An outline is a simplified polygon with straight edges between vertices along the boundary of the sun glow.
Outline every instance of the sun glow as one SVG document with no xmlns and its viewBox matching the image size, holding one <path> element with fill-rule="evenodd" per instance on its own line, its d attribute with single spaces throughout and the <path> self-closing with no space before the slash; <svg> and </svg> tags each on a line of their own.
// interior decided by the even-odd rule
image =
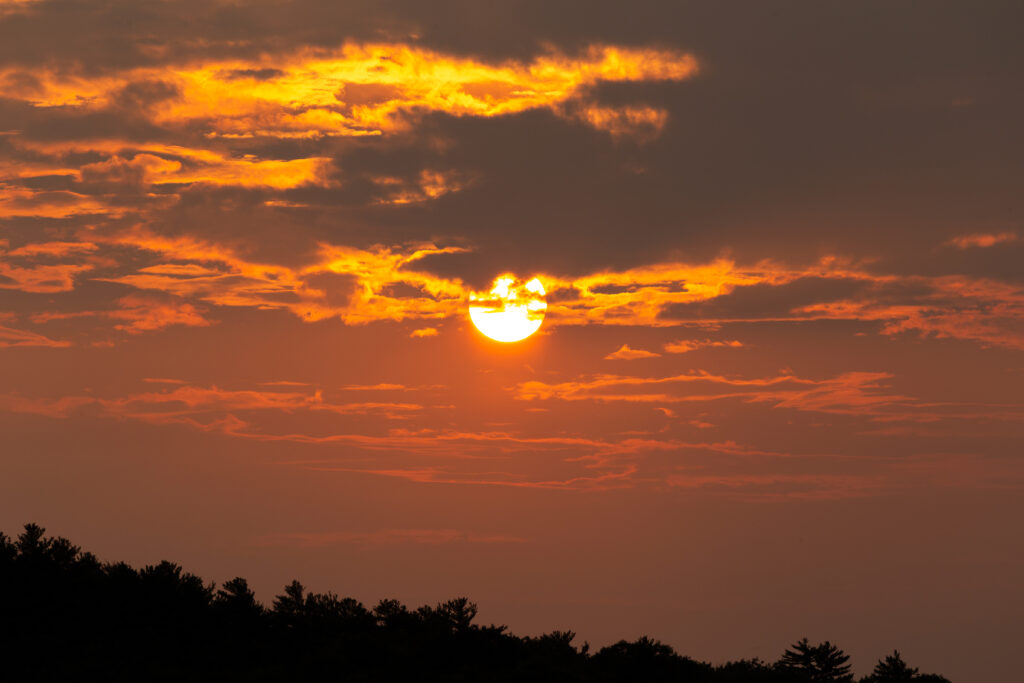
<svg viewBox="0 0 1024 683">
<path fill-rule="evenodd" d="M 539 279 L 535 278 L 523 284 L 513 275 L 502 275 L 495 279 L 491 292 L 484 294 L 471 293 L 469 312 L 471 320 L 480 332 L 492 339 L 502 342 L 515 342 L 526 338 L 538 330 L 542 323 L 547 306 L 543 296 L 547 295 Z"/>
</svg>

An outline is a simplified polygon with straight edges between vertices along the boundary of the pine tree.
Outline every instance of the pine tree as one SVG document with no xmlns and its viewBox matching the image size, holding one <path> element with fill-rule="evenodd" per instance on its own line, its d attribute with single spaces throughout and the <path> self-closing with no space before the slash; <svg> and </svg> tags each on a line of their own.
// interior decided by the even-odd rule
<svg viewBox="0 0 1024 683">
<path fill-rule="evenodd" d="M 848 662 L 849 656 L 828 641 L 811 647 L 807 638 L 803 638 L 786 651 L 776 667 L 797 678 L 815 683 L 851 683 L 853 679 Z"/>
<path fill-rule="evenodd" d="M 903 660 L 899 652 L 894 650 L 893 654 L 887 656 L 882 660 L 878 661 L 871 676 L 868 680 L 872 683 L 895 683 L 899 682 L 910 681 L 918 677 L 918 669 L 909 667 Z"/>
</svg>

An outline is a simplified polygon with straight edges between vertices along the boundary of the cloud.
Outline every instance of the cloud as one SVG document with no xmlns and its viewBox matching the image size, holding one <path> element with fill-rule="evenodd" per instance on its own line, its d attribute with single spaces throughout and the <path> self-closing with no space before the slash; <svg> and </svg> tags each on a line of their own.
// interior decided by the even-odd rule
<svg viewBox="0 0 1024 683">
<path fill-rule="evenodd" d="M 288 189 L 310 184 L 330 184 L 328 178 L 332 160 L 326 157 L 315 157 L 285 160 L 259 159 L 249 155 L 233 158 L 211 150 L 191 149 L 179 146 L 146 146 L 141 149 L 150 150 L 123 157 L 116 154 L 102 161 L 84 165 L 77 172 L 82 182 L 88 184 L 102 183 L 113 188 L 140 187 L 149 185 L 166 186 L 195 184 L 257 188 Z"/>
<path fill-rule="evenodd" d="M 95 256 L 98 246 L 89 242 L 61 242 L 31 243 L 12 249 L 0 241 L 0 289 L 12 289 L 36 293 L 50 293 L 72 291 L 76 278 L 94 269 L 103 261 Z"/>
<path fill-rule="evenodd" d="M 694 441 L 664 433 L 615 434 L 591 428 L 579 433 L 532 433 L 510 423 L 508 429 L 436 428 L 436 406 L 353 399 L 350 392 L 406 390 L 396 385 L 351 386 L 329 392 L 298 387 L 295 383 L 249 389 L 169 383 L 168 389 L 109 397 L 90 395 L 46 399 L 0 394 L 0 410 L 61 419 L 118 419 L 153 425 L 168 425 L 250 441 L 336 448 L 310 452 L 310 458 L 284 458 L 277 464 L 323 472 L 359 473 L 435 485 L 494 486 L 526 489 L 599 491 L 643 487 L 686 489 L 754 501 L 825 499 L 879 494 L 892 487 L 895 459 L 877 452 L 877 440 L 868 451 L 846 455 L 803 448 L 799 452 L 712 438 Z M 881 374 L 853 373 L 817 380 L 786 376 L 759 378 L 724 377 L 707 374 L 653 379 L 604 375 L 574 389 L 580 393 L 570 400 L 623 401 L 629 387 L 643 392 L 651 382 L 675 409 L 663 414 L 668 422 L 692 423 L 688 416 L 710 414 L 686 410 L 687 395 L 738 401 L 751 411 L 785 409 L 882 422 L 922 420 L 927 426 L 958 419 L 1019 421 L 1024 418 L 1024 406 L 988 406 L 924 402 L 885 391 L 889 378 Z M 320 540 L 343 543 L 377 542 L 359 534 Z M 398 534 L 377 539 L 381 542 L 416 542 Z M 784 432 L 791 419 L 768 418 Z M 744 412 L 744 419 L 756 424 L 758 412 Z M 734 411 L 719 411 L 718 417 L 734 419 Z M 716 425 L 702 421 L 697 428 L 716 429 Z M 800 427 L 794 427 L 803 441 L 808 434 Z M 357 421 L 338 423 L 345 416 L 358 417 Z M 553 388 L 565 394 L 566 385 Z"/>
<path fill-rule="evenodd" d="M 668 120 L 667 110 L 650 107 L 633 107 L 629 106 L 618 108 L 605 107 L 591 104 L 581 108 L 576 115 L 582 121 L 594 128 L 611 134 L 613 138 L 630 137 L 646 142 L 656 139 L 660 135 Z"/>
<path fill-rule="evenodd" d="M 203 317 L 204 310 L 177 298 L 136 293 L 120 298 L 116 303 L 117 309 L 92 311 L 82 310 L 70 312 L 41 312 L 32 314 L 32 321 L 38 323 L 85 318 L 95 318 L 116 321 L 114 328 L 134 335 L 158 330 L 177 325 L 196 327 L 206 327 L 212 324 L 210 320 Z"/>
<path fill-rule="evenodd" d="M 6 257 L 27 258 L 49 257 L 56 258 L 92 253 L 98 249 L 98 245 L 87 242 L 47 242 L 43 243 L 31 243 L 6 252 Z"/>
<path fill-rule="evenodd" d="M 117 324 L 114 328 L 134 334 L 162 329 L 169 326 L 178 325 L 204 327 L 211 324 L 196 307 L 188 303 L 157 299 L 140 295 L 130 295 L 119 300 L 119 309 L 105 314 L 110 318 L 124 322 Z"/>
<path fill-rule="evenodd" d="M 660 354 L 641 349 L 632 349 L 627 344 L 623 344 L 619 349 L 605 356 L 604 360 L 628 360 L 644 358 L 651 358 L 660 357 Z"/>
<path fill-rule="evenodd" d="M 510 60 L 496 65 L 403 44 L 385 44 L 348 44 L 336 50 L 306 48 L 288 53 L 267 54 L 260 60 L 207 61 L 168 68 L 142 67 L 94 78 L 50 67 L 36 67 L 30 87 L 17 88 L 13 71 L 0 72 L 0 79 L 12 84 L 6 96 L 22 99 L 37 107 L 106 108 L 123 101 L 123 92 L 139 83 L 164 83 L 177 95 L 148 101 L 145 112 L 158 127 L 203 127 L 205 134 L 229 138 L 262 136 L 312 138 L 326 135 L 357 136 L 376 135 L 405 128 L 417 112 L 440 111 L 456 116 L 494 117 L 541 108 L 555 110 L 593 84 L 606 81 L 684 80 L 697 72 L 696 59 L 681 51 L 594 45 L 575 57 L 552 52 L 527 63 Z M 666 113 L 627 108 L 620 111 L 600 110 L 583 118 L 594 126 L 620 134 L 634 126 L 656 127 Z"/>
<path fill-rule="evenodd" d="M 556 400 L 668 404 L 737 399 L 750 403 L 770 403 L 776 407 L 829 413 L 875 415 L 894 407 L 901 409 L 914 402 L 912 398 L 886 392 L 885 380 L 892 378 L 889 373 L 849 372 L 827 379 L 807 379 L 788 374 L 759 378 L 730 377 L 699 371 L 688 374 L 659 377 L 647 377 L 616 375 L 600 375 L 557 383 L 548 383 L 536 380 L 520 383 L 515 388 L 515 397 L 520 400 Z"/>
<path fill-rule="evenodd" d="M 941 276 L 930 278 L 917 277 L 889 278 L 891 286 L 878 288 L 862 297 L 809 305 L 794 312 L 815 319 L 844 319 L 882 322 L 881 332 L 887 336 L 906 332 L 917 332 L 920 336 L 966 340 L 986 346 L 998 346 L 1014 349 L 1024 349 L 1024 289 L 1020 285 L 983 278 L 971 278 L 963 276 Z M 912 286 L 904 288 L 900 284 Z"/>
<path fill-rule="evenodd" d="M 0 246 L 0 287 L 38 293 L 70 292 L 83 277 L 133 287 L 140 296 L 170 295 L 167 306 L 144 319 L 144 310 L 124 297 L 117 305 L 121 312 L 36 313 L 37 322 L 88 315 L 126 320 L 119 329 L 136 333 L 172 324 L 203 325 L 202 303 L 218 306 L 287 310 L 309 323 L 334 317 L 354 326 L 382 320 L 437 321 L 462 317 L 474 289 L 459 278 L 434 275 L 432 258 L 472 255 L 470 248 L 427 243 L 357 248 L 321 241 L 304 264 L 288 265 L 252 259 L 243 247 L 185 235 L 167 236 L 139 226 L 106 234 L 92 229 L 81 243 L 68 240 Z M 544 327 L 598 325 L 663 327 L 698 326 L 710 329 L 741 322 L 849 320 L 875 324 L 883 335 L 915 332 L 924 336 L 969 340 L 985 346 L 1024 348 L 1024 291 L 1017 285 L 988 278 L 884 274 L 870 271 L 849 260 L 828 257 L 797 268 L 770 262 L 743 265 L 721 258 L 702 264 L 667 262 L 568 277 L 539 273 L 548 295 Z M 667 353 L 681 353 L 700 348 L 742 345 L 737 341 L 688 340 L 668 344 Z M 619 350 L 611 357 L 620 358 L 634 350 Z"/>
<path fill-rule="evenodd" d="M 13 14 L 26 13 L 31 10 L 33 5 L 43 2 L 45 0 L 0 0 L 0 17 Z"/>
<path fill-rule="evenodd" d="M 94 413 L 102 417 L 134 420 L 154 424 L 179 424 L 206 431 L 220 431 L 235 436 L 304 442 L 311 440 L 301 435 L 287 435 L 283 437 L 246 431 L 251 425 L 237 415 L 251 416 L 257 413 L 278 412 L 287 415 L 297 414 L 374 415 L 390 419 L 401 419 L 424 408 L 419 404 L 382 401 L 334 401 L 325 399 L 322 390 L 306 392 L 274 390 L 232 390 L 211 386 L 200 386 L 172 380 L 150 379 L 147 383 L 168 384 L 172 387 L 162 391 L 146 392 L 111 398 L 92 396 L 68 396 L 53 400 L 28 398 L 15 394 L 0 395 L 0 409 L 59 418 L 65 418 L 84 407 L 91 407 Z M 355 435 L 352 442 L 358 442 L 361 438 Z"/>
<path fill-rule="evenodd" d="M 737 340 L 706 340 L 680 340 L 665 344 L 663 348 L 666 352 L 675 354 L 686 353 L 703 348 L 739 348 L 745 345 Z"/>
<path fill-rule="evenodd" d="M 688 302 L 672 303 L 662 308 L 660 314 L 663 318 L 680 320 L 705 319 L 711 320 L 777 318 L 790 316 L 795 309 L 822 302 L 848 298 L 869 286 L 869 281 L 859 278 L 803 276 L 793 273 L 780 282 L 763 281 L 747 285 L 739 284 L 718 296 Z"/>
<path fill-rule="evenodd" d="M 346 385 L 342 387 L 343 390 L 350 391 L 409 391 L 413 389 L 402 384 L 384 383 L 380 383 L 373 385 Z"/>
<path fill-rule="evenodd" d="M 987 233 L 976 233 L 963 235 L 955 237 L 944 244 L 963 250 L 971 248 L 986 248 L 994 246 L 998 244 L 1009 243 L 1017 241 L 1018 237 L 1015 232 L 1004 232 L 995 234 Z"/>
<path fill-rule="evenodd" d="M 447 194 L 460 191 L 469 185 L 471 180 L 459 172 L 424 169 L 414 179 L 410 180 L 392 176 L 377 176 L 370 179 L 378 188 L 379 197 L 376 203 L 395 205 L 412 204 L 437 199 Z"/>
<path fill-rule="evenodd" d="M 67 341 L 54 340 L 34 332 L 22 330 L 0 325 L 0 348 L 21 347 L 45 347 L 58 348 L 67 347 L 72 344 Z M 0 317 L 0 321 L 4 320 Z"/>
</svg>

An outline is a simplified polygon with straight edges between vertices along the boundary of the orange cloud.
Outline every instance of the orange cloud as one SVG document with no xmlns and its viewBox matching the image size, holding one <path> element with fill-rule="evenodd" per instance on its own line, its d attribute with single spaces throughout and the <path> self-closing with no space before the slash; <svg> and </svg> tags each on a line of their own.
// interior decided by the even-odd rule
<svg viewBox="0 0 1024 683">
<path fill-rule="evenodd" d="M 578 118 L 594 128 L 609 133 L 613 138 L 632 137 L 644 141 L 653 140 L 660 135 L 668 120 L 668 112 L 663 109 L 648 107 L 633 107 L 627 106 L 618 108 L 589 105 L 578 112 Z"/>
<path fill-rule="evenodd" d="M 718 348 L 722 347 L 727 348 L 739 348 L 743 346 L 742 342 L 735 340 L 731 340 L 715 341 L 706 339 L 704 340 L 681 340 L 669 343 L 664 346 L 664 350 L 669 353 L 686 353 L 703 348 Z"/>
<path fill-rule="evenodd" d="M 112 75 L 90 76 L 51 69 L 36 70 L 32 87 L 22 86 L 6 72 L 0 73 L 11 85 L 8 97 L 18 97 L 40 107 L 106 107 L 115 104 L 124 89 L 134 83 L 163 83 L 176 94 L 148 105 L 147 114 L 161 126 L 201 126 L 209 134 L 230 137 L 262 136 L 299 137 L 376 135 L 408 126 L 408 115 L 435 110 L 458 116 L 498 116 L 542 108 L 557 110 L 562 104 L 602 81 L 684 80 L 698 71 L 694 56 L 676 50 L 592 46 L 576 58 L 551 52 L 528 63 L 515 61 L 493 64 L 401 44 L 347 45 L 335 50 L 303 49 L 288 54 L 273 54 L 254 61 L 214 61 L 189 65 L 134 69 Z M 630 127 L 663 125 L 664 112 L 632 108 L 620 110 L 605 108 L 583 116 L 595 127 L 620 134 Z"/>
<path fill-rule="evenodd" d="M 19 99 L 38 108 L 56 108 L 80 114 L 123 110 L 126 92 L 157 89 L 162 96 L 151 100 L 131 100 L 131 116 L 183 137 L 203 136 L 209 144 L 188 146 L 101 138 L 47 143 L 14 136 L 11 145 L 34 159 L 29 163 L 0 163 L 0 215 L 60 218 L 85 214 L 123 215 L 138 208 L 130 202 L 119 204 L 112 195 L 86 194 L 66 189 L 38 191 L 21 182 L 30 176 L 61 175 L 119 191 L 192 184 L 279 189 L 330 184 L 331 160 L 326 157 L 276 159 L 226 153 L 222 140 L 253 137 L 302 138 L 378 135 L 408 130 L 422 113 L 443 112 L 456 116 L 495 117 L 543 108 L 619 137 L 630 134 L 647 140 L 660 134 L 668 112 L 647 107 L 565 106 L 583 97 L 589 88 L 604 81 L 680 81 L 697 73 L 693 56 L 676 50 L 592 46 L 575 57 L 550 52 L 529 62 L 511 60 L 494 64 L 401 44 L 347 45 L 335 50 L 307 49 L 250 60 L 211 61 L 90 74 L 46 65 L 27 72 L 0 68 L 5 97 Z M 413 181 L 381 176 L 371 179 L 383 189 L 379 203 L 404 204 L 428 201 L 462 189 L 474 179 L 451 170 L 427 168 Z M 106 158 L 77 168 L 66 165 L 71 153 L 103 154 Z M 173 197 L 151 195 L 150 203 L 173 201 Z M 291 205 L 287 199 L 268 199 L 278 205 Z M 51 155 L 51 164 L 36 158 L 38 154 Z"/>
<path fill-rule="evenodd" d="M 8 15 L 28 12 L 33 4 L 41 3 L 44 0 L 0 0 L 0 17 Z"/>
<path fill-rule="evenodd" d="M 65 292 L 73 289 L 76 277 L 81 273 L 92 270 L 93 266 L 68 264 L 22 267 L 13 266 L 0 261 L 0 289 L 17 289 L 27 292 L 46 293 Z"/>
<path fill-rule="evenodd" d="M 629 360 L 643 358 L 649 358 L 660 357 L 660 354 L 641 349 L 632 349 L 627 344 L 623 344 L 619 349 L 605 356 L 604 360 Z"/>
<path fill-rule="evenodd" d="M 105 280 L 148 290 L 161 291 L 187 298 L 195 297 L 217 305 L 289 310 L 308 322 L 338 316 L 350 324 L 363 324 L 377 320 L 434 319 L 453 317 L 462 313 L 467 293 L 461 282 L 437 277 L 414 269 L 415 262 L 427 255 L 459 252 L 461 248 L 439 248 L 429 245 L 404 251 L 380 247 L 368 250 L 321 244 L 320 262 L 298 269 L 250 261 L 221 245 L 188 237 L 168 238 L 137 229 L 109 238 L 111 244 L 132 247 L 160 254 L 168 263 L 143 267 L 135 273 Z M 355 284 L 340 302 L 327 288 L 325 277 L 348 276 Z M 409 291 L 401 296 L 393 292 L 399 284 Z"/>
<path fill-rule="evenodd" d="M 394 205 L 416 203 L 432 200 L 453 192 L 458 192 L 468 185 L 470 181 L 461 174 L 454 172 L 446 172 L 424 169 L 415 181 L 411 183 L 400 178 L 380 176 L 372 178 L 373 182 L 384 189 L 386 195 L 377 203 Z"/>
<path fill-rule="evenodd" d="M 667 405 L 733 400 L 749 404 L 765 404 L 774 409 L 785 408 L 799 411 L 864 417 L 873 422 L 933 423 L 946 420 L 995 421 L 1017 422 L 1024 419 L 1024 404 L 1007 404 L 956 402 L 934 403 L 911 396 L 891 392 L 887 383 L 892 377 L 890 373 L 853 371 L 822 379 L 801 378 L 790 374 L 759 378 L 728 377 L 699 371 L 687 374 L 659 377 L 644 377 L 613 375 L 598 375 L 557 383 L 534 381 L 520 383 L 512 389 L 514 398 L 525 401 L 582 401 L 647 404 L 661 408 Z M 697 420 L 697 428 L 713 425 Z"/>
<path fill-rule="evenodd" d="M 819 412 L 874 415 L 889 407 L 906 405 L 914 400 L 909 397 L 887 393 L 883 381 L 892 377 L 886 373 L 848 372 L 833 378 L 818 380 L 806 379 L 787 374 L 772 377 L 751 379 L 721 376 L 701 371 L 689 374 L 660 377 L 644 377 L 613 375 L 598 375 L 590 378 L 551 384 L 539 381 L 529 381 L 515 385 L 514 394 L 518 400 L 548 400 L 653 403 L 680 403 L 729 399 L 738 399 L 752 403 L 770 403 L 777 407 Z"/>
<path fill-rule="evenodd" d="M 73 289 L 75 279 L 82 274 L 94 269 L 101 260 L 92 256 L 99 247 L 91 242 L 50 242 L 29 244 L 9 250 L 6 242 L 0 242 L 0 289 L 15 289 L 27 292 L 44 293 L 66 292 Z M 69 263 L 51 263 L 55 261 L 72 261 Z"/>
<path fill-rule="evenodd" d="M 168 389 L 116 397 L 71 396 L 53 400 L 28 398 L 11 394 L 0 395 L 0 410 L 57 418 L 90 417 L 131 420 L 147 424 L 172 425 L 244 439 L 271 442 L 344 446 L 345 450 L 317 450 L 313 460 L 286 459 L 277 464 L 326 472 L 349 472 L 404 479 L 413 482 L 562 490 L 595 491 L 650 486 L 695 490 L 756 501 L 848 497 L 852 495 L 874 495 L 908 477 L 915 465 L 907 461 L 907 476 L 901 476 L 900 463 L 887 456 L 801 453 L 748 446 L 730 440 L 693 442 L 653 434 L 618 438 L 565 434 L 531 436 L 516 432 L 423 428 L 379 428 L 380 421 L 360 420 L 362 434 L 338 427 L 336 419 L 317 419 L 316 415 L 374 415 L 389 421 L 422 414 L 423 405 L 347 400 L 348 392 L 406 390 L 398 385 L 351 386 L 331 394 L 286 383 L 272 390 L 227 389 L 157 380 Z M 963 406 L 926 404 L 884 395 L 884 375 L 869 376 L 844 375 L 823 380 L 778 377 L 745 379 L 704 375 L 727 391 L 773 408 L 788 400 L 787 407 L 887 419 L 897 416 L 897 412 L 951 410 L 947 416 L 961 417 Z M 446 533 L 421 537 L 386 530 L 379 536 L 345 533 L 338 536 L 277 538 L 282 543 L 375 543 L 458 542 L 466 540 Z M 698 381 L 691 381 L 682 393 L 699 392 Z M 373 453 L 388 453 L 385 467 Z M 1015 420 L 1020 421 L 1023 406 L 1017 406 Z M 364 455 L 350 458 L 354 450 Z M 864 399 L 874 391 L 876 399 Z"/>
<path fill-rule="evenodd" d="M 768 261 L 743 267 L 723 258 L 705 264 L 661 263 L 570 278 L 541 274 L 539 278 L 549 293 L 545 326 L 600 324 L 657 327 L 692 325 L 716 328 L 728 323 L 844 319 L 878 323 L 884 335 L 916 330 L 919 334 L 970 340 L 986 345 L 1024 348 L 1024 291 L 1017 285 L 981 278 L 878 275 L 831 257 L 805 267 L 787 267 Z M 468 251 L 462 247 L 439 248 L 431 244 L 359 248 L 323 243 L 310 264 L 296 267 L 251 261 L 232 247 L 188 236 L 165 237 L 137 227 L 106 237 L 90 231 L 88 243 L 54 242 L 7 249 L 0 244 L 0 287 L 39 292 L 70 291 L 76 278 L 98 265 L 124 259 L 125 248 L 149 252 L 145 265 L 130 273 L 97 279 L 216 305 L 288 310 L 308 322 L 337 317 L 351 325 L 383 320 L 439 320 L 463 317 L 472 292 L 460 279 L 440 277 L 417 268 L 424 257 Z M 768 296 L 771 289 L 793 286 L 793 304 L 774 301 L 771 315 L 750 317 L 752 296 Z M 685 353 L 699 348 L 743 346 L 739 341 L 704 340 L 673 341 L 664 348 L 667 353 Z M 839 283 L 835 300 L 807 304 L 798 299 L 820 283 Z M 698 306 L 717 301 L 727 304 L 705 310 Z M 733 298 L 748 302 L 730 309 Z M 677 316 L 679 307 L 696 309 Z M 792 290 L 779 289 L 783 299 Z M 53 265 L 45 259 L 68 261 Z"/>
<path fill-rule="evenodd" d="M 354 415 L 377 414 L 387 416 L 423 410 L 419 404 L 380 401 L 336 402 L 325 400 L 321 391 L 310 392 L 255 390 L 233 390 L 184 384 L 174 380 L 150 379 L 152 383 L 169 384 L 175 387 L 166 391 L 148 392 L 110 399 L 91 396 L 71 396 L 54 400 L 30 399 L 10 394 L 5 395 L 1 407 L 10 411 L 62 417 L 83 406 L 92 405 L 107 417 L 128 418 L 159 424 L 184 424 L 208 430 L 214 428 L 239 435 L 246 424 L 233 414 L 238 412 L 275 411 L 290 414 L 297 411 L 333 413 L 339 415 Z"/>
<path fill-rule="evenodd" d="M 72 216 L 87 214 L 103 214 L 118 215 L 122 211 L 102 199 L 69 191 L 37 191 L 5 184 L 0 178 L 0 218 L 25 217 L 54 218 L 66 218 Z"/>
<path fill-rule="evenodd" d="M 70 342 L 64 341 L 53 340 L 34 332 L 22 330 L 0 325 L 0 348 L 21 347 L 53 347 L 57 348 L 70 346 Z"/>
<path fill-rule="evenodd" d="M 1001 243 L 1015 242 L 1018 238 L 1017 234 L 1013 232 L 1005 232 L 996 234 L 980 233 L 976 233 L 958 236 L 950 240 L 946 244 L 962 250 L 974 247 L 981 248 L 986 248 L 994 246 Z"/>
<path fill-rule="evenodd" d="M 198 326 L 202 327 L 209 326 L 210 322 L 202 317 L 201 311 L 189 303 L 155 299 L 138 295 L 130 295 L 119 300 L 119 310 L 106 313 L 110 318 L 126 322 L 115 325 L 115 328 L 133 334 L 156 330 L 173 325 Z"/>
<path fill-rule="evenodd" d="M 943 276 L 934 278 L 908 277 L 900 279 L 904 283 L 922 285 L 930 290 L 926 295 L 908 303 L 881 302 L 869 296 L 854 300 L 847 299 L 804 307 L 795 313 L 816 319 L 856 319 L 882 322 L 882 334 L 892 335 L 904 332 L 916 332 L 924 336 L 968 340 L 987 346 L 999 346 L 1015 349 L 1024 349 L 1024 288 L 1018 285 L 987 279 L 978 279 L 961 276 Z"/>
<path fill-rule="evenodd" d="M 85 242 L 48 242 L 44 243 L 32 243 L 6 252 L 6 256 L 13 257 L 38 257 L 42 256 L 58 258 L 95 252 L 98 248 L 96 244 Z"/>
<path fill-rule="evenodd" d="M 234 158 L 213 151 L 167 145 L 144 147 L 151 152 L 137 153 L 128 158 L 115 155 L 104 161 L 82 166 L 80 176 L 83 181 L 105 181 L 145 185 L 198 184 L 287 189 L 310 184 L 326 185 L 331 159 L 324 157 L 299 158 L 287 160 L 259 159 L 250 155 Z"/>
<path fill-rule="evenodd" d="M 44 323 L 54 320 L 62 320 L 88 317 L 124 321 L 114 325 L 115 329 L 135 334 L 162 329 L 169 326 L 178 325 L 201 327 L 207 327 L 212 323 L 203 317 L 203 311 L 191 304 L 180 300 L 133 294 L 117 300 L 118 308 L 113 310 L 61 312 L 40 312 L 31 315 L 33 322 Z"/>
</svg>

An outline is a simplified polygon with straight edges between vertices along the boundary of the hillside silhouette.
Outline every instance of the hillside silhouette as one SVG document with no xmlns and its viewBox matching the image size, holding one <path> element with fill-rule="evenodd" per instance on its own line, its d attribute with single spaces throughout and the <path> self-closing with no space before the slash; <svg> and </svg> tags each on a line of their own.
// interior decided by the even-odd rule
<svg viewBox="0 0 1024 683">
<path fill-rule="evenodd" d="M 395 600 L 382 600 L 373 608 L 331 593 L 309 593 L 298 581 L 287 585 L 269 608 L 259 603 L 243 578 L 236 578 L 217 587 L 167 561 L 138 570 L 122 562 L 105 563 L 62 538 L 46 537 L 43 528 L 29 523 L 15 540 L 0 532 L 0 653 L 4 680 L 211 681 L 427 681 L 448 682 L 491 681 L 763 683 L 788 682 L 853 682 L 846 653 L 829 642 L 812 644 L 805 638 L 793 644 L 775 663 L 746 659 L 715 666 L 676 653 L 671 647 L 647 637 L 617 643 L 591 653 L 589 645 L 575 646 L 573 632 L 554 631 L 535 638 L 511 635 L 504 626 L 476 624 L 477 606 L 466 598 L 412 609 Z M 872 674 L 859 680 L 863 683 L 914 682 L 949 683 L 943 676 L 918 673 L 895 651 L 879 661 Z"/>
</svg>

